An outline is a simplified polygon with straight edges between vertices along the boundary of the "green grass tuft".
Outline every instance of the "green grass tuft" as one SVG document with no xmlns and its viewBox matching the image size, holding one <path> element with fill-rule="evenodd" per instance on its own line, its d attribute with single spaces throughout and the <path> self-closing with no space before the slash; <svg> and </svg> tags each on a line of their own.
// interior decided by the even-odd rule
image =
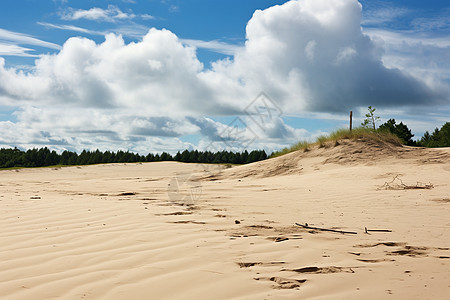
<svg viewBox="0 0 450 300">
<path fill-rule="evenodd" d="M 309 151 L 308 147 L 311 146 L 309 145 L 311 144 L 306 141 L 301 141 L 296 144 L 288 148 L 285 148 L 279 151 L 272 153 L 273 154 L 269 157 L 276 157 L 284 155 L 295 151 L 302 150 L 305 152 Z"/>
<path fill-rule="evenodd" d="M 402 140 L 395 135 L 389 132 L 383 131 L 374 131 L 371 129 L 359 127 L 354 129 L 350 133 L 350 129 L 340 129 L 333 132 L 329 135 L 329 140 L 337 141 L 347 139 L 356 140 L 361 139 L 369 141 L 378 142 L 384 142 L 399 146 L 403 144 Z"/>
<path fill-rule="evenodd" d="M 329 140 L 329 137 L 325 135 L 323 135 L 319 136 L 316 140 L 316 144 L 318 144 L 319 148 L 325 147 L 326 142 Z"/>
</svg>

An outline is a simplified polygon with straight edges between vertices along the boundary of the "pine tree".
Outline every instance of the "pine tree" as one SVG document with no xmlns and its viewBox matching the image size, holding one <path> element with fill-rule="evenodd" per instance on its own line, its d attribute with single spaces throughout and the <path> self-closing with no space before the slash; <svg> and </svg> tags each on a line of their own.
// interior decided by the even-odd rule
<svg viewBox="0 0 450 300">
<path fill-rule="evenodd" d="M 373 106 L 368 106 L 368 112 L 365 116 L 366 118 L 361 124 L 362 127 L 367 128 L 372 128 L 375 132 L 376 128 L 376 122 L 380 120 L 380 118 L 379 116 L 375 116 L 374 113 L 377 110 L 374 108 L 371 107 Z"/>
</svg>

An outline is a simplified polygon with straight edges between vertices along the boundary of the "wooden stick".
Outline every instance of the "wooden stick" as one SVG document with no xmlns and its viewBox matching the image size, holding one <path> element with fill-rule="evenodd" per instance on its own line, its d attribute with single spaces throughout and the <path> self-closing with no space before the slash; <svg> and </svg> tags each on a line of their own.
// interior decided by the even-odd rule
<svg viewBox="0 0 450 300">
<path fill-rule="evenodd" d="M 352 111 L 350 111 L 350 122 L 349 129 L 350 127 L 350 132 L 352 132 Z"/>
<path fill-rule="evenodd" d="M 308 229 L 310 229 L 324 231 L 334 232 L 344 234 L 357 234 L 357 232 L 345 231 L 330 229 L 324 228 L 312 227 L 307 224 L 303 225 L 298 223 L 294 223 L 298 226 Z"/>
<path fill-rule="evenodd" d="M 367 229 L 367 227 L 365 227 L 365 233 L 372 232 L 392 232 L 392 230 L 382 229 Z"/>
</svg>

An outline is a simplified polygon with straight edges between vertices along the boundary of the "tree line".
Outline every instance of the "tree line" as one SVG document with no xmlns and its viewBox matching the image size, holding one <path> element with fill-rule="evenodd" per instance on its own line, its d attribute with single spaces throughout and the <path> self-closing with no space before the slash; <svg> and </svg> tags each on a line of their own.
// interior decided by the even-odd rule
<svg viewBox="0 0 450 300">
<path fill-rule="evenodd" d="M 414 135 L 408 127 L 403 122 L 397 123 L 394 119 L 390 119 L 376 128 L 376 122 L 381 118 L 375 115 L 375 111 L 376 109 L 369 105 L 368 109 L 368 113 L 366 114 L 366 118 L 361 124 L 362 127 L 374 129 L 372 130 L 376 131 L 385 132 L 389 132 L 399 137 L 406 145 L 412 146 L 431 147 L 429 148 L 438 147 L 450 147 L 450 122 L 446 122 L 441 128 L 435 128 L 434 132 L 431 135 L 427 130 L 421 139 L 417 140 L 413 140 Z"/>
<path fill-rule="evenodd" d="M 192 151 L 185 150 L 173 156 L 166 152 L 159 154 L 154 154 L 150 153 L 146 156 L 126 151 L 119 151 L 115 152 L 107 151 L 103 152 L 99 150 L 93 151 L 83 150 L 80 154 L 70 151 L 64 151 L 60 154 L 45 147 L 37 149 L 36 148 L 25 151 L 15 148 L 4 148 L 0 149 L 0 168 L 27 167 L 40 167 L 62 165 L 85 165 L 107 163 L 131 163 L 144 162 L 173 161 L 199 163 L 225 164 L 245 164 L 267 159 L 268 157 L 264 150 L 256 150 L 249 152 L 246 150 L 242 152 L 221 151 L 217 152 L 190 150 Z"/>
<path fill-rule="evenodd" d="M 424 134 L 422 138 L 418 141 L 418 145 L 426 147 L 450 147 L 450 122 L 446 122 L 441 128 L 442 129 L 435 128 L 434 132 L 431 135 L 427 130 Z"/>
<path fill-rule="evenodd" d="M 395 120 L 396 119 L 391 119 L 379 126 L 378 131 L 387 131 L 392 133 L 399 137 L 406 145 L 413 146 L 418 146 L 431 148 L 440 147 L 450 147 L 450 122 L 446 122 L 441 128 L 435 128 L 434 132 L 431 135 L 427 130 L 424 134 L 421 139 L 415 140 L 412 139 L 414 136 L 411 131 L 406 125 L 401 122 L 398 125 Z"/>
</svg>

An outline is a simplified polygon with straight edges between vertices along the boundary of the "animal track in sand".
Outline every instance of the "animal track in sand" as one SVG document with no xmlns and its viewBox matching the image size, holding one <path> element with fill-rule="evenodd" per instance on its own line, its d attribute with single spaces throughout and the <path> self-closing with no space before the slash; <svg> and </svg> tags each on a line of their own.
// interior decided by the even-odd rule
<svg viewBox="0 0 450 300">
<path fill-rule="evenodd" d="M 394 251 L 388 253 L 388 255 L 406 255 L 411 257 L 422 256 L 427 256 L 428 253 L 425 251 L 429 249 L 428 247 L 421 247 L 409 246 L 407 245 L 402 249 Z"/>
<path fill-rule="evenodd" d="M 271 229 L 274 227 L 262 225 L 251 225 L 246 227 L 252 228 L 267 229 Z"/>
<path fill-rule="evenodd" d="M 189 220 L 182 220 L 184 221 L 179 221 L 169 222 L 167 223 L 182 224 L 206 224 L 206 222 L 199 221 Z"/>
<path fill-rule="evenodd" d="M 324 267 L 318 267 L 315 266 L 311 267 L 306 267 L 295 269 L 284 269 L 280 271 L 290 271 L 300 273 L 320 274 L 341 273 L 355 273 L 353 269 L 349 267 L 338 267 L 334 266 Z"/>
<path fill-rule="evenodd" d="M 117 194 L 117 196 L 133 196 L 137 194 L 136 192 L 124 192 Z"/>
<path fill-rule="evenodd" d="M 424 256 L 428 256 L 430 251 L 448 251 L 450 248 L 440 247 L 436 247 L 414 246 L 410 246 L 403 242 L 380 242 L 382 243 L 369 244 L 357 245 L 353 246 L 356 247 L 367 248 L 380 246 L 395 247 L 400 247 L 396 250 L 392 251 L 385 251 L 387 255 L 391 255 L 408 256 L 413 257 Z M 349 252 L 350 254 L 359 255 L 359 254 Z M 438 256 L 438 258 L 444 257 L 446 256 Z M 361 261 L 363 260 L 357 259 Z"/>
<path fill-rule="evenodd" d="M 226 211 L 226 209 L 223 209 L 213 208 L 210 210 L 215 211 Z"/>
<path fill-rule="evenodd" d="M 388 262 L 396 261 L 392 259 L 356 259 L 359 261 L 367 263 L 372 263 L 385 262 L 390 261 Z"/>
<path fill-rule="evenodd" d="M 403 242 L 381 242 L 379 243 L 371 244 L 367 244 L 355 245 L 354 247 L 368 248 L 372 247 L 376 247 L 382 245 L 390 247 L 400 246 L 404 246 L 407 244 Z"/>
<path fill-rule="evenodd" d="M 270 266 L 284 264 L 286 263 L 282 261 L 278 262 L 270 262 L 266 263 L 260 262 L 239 262 L 237 263 L 240 268 L 247 268 L 252 267 L 257 265 L 266 266 Z"/>
<path fill-rule="evenodd" d="M 450 203 L 450 198 L 447 198 L 443 199 L 434 199 L 431 201 L 442 203 Z"/>
<path fill-rule="evenodd" d="M 185 212 L 187 211 L 182 212 L 184 211 L 179 211 L 177 212 L 168 213 L 162 214 L 156 214 L 156 216 L 167 216 L 184 215 L 190 215 L 194 213 L 190 211 Z"/>
<path fill-rule="evenodd" d="M 289 238 L 287 237 L 281 236 L 277 236 L 279 237 L 269 237 L 266 239 L 271 240 L 277 242 L 281 242 L 289 240 Z M 294 238 L 297 239 L 303 239 L 301 238 Z"/>
<path fill-rule="evenodd" d="M 308 280 L 304 279 L 291 279 L 279 277 L 261 277 L 257 278 L 253 278 L 256 280 L 264 280 L 271 281 L 277 284 L 278 285 L 273 285 L 272 287 L 276 289 L 292 289 L 300 287 L 302 283 L 304 283 Z"/>
</svg>

